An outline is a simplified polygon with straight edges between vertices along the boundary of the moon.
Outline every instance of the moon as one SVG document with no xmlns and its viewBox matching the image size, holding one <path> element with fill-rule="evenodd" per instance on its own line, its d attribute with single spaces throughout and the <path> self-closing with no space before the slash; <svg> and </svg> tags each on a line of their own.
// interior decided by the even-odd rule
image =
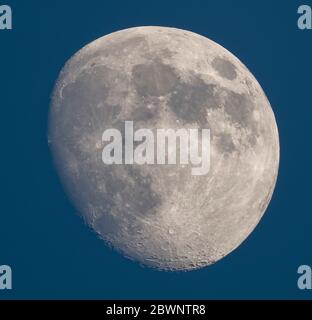
<svg viewBox="0 0 312 320">
<path fill-rule="evenodd" d="M 52 95 L 49 117 L 49 143 L 56 168 L 66 192 L 83 218 L 99 237 L 126 257 L 156 269 L 173 271 L 198 269 L 212 264 L 229 254 L 243 242 L 254 229 L 263 215 L 270 201 L 277 179 L 279 160 L 279 141 L 277 125 L 270 103 L 258 82 L 241 61 L 223 47 L 203 36 L 181 29 L 162 27 L 136 27 L 115 32 L 98 39 L 78 51 L 66 64 L 59 76 Z M 104 164 L 101 157 L 103 149 L 102 134 L 107 128 L 116 128 L 122 131 L 124 121 L 133 120 L 135 128 L 185 128 L 210 129 L 211 139 L 210 171 L 205 175 L 192 175 L 188 165 L 137 165 Z"/>
</svg>

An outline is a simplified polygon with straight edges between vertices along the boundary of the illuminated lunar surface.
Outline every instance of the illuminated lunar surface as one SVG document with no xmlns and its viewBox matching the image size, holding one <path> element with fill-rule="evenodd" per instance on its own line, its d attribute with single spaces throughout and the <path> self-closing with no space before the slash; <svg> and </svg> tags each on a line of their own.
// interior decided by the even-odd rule
<svg viewBox="0 0 312 320">
<path fill-rule="evenodd" d="M 279 144 L 277 127 L 271 107 L 262 89 L 254 77 L 240 61 L 223 47 L 204 37 L 184 30 L 160 27 L 139 27 L 112 33 L 89 44 L 70 59 L 61 72 L 53 93 L 49 121 L 49 142 L 58 172 L 66 191 L 85 220 L 104 241 L 127 257 L 145 265 L 164 270 L 190 270 L 210 265 L 228 254 L 242 243 L 257 225 L 270 201 L 277 177 L 279 158 Z M 103 143 L 102 136 L 104 130 L 110 128 L 122 129 L 126 120 L 134 121 L 135 129 L 142 128 L 209 128 L 211 132 L 211 166 L 208 175 L 193 176 L 189 165 L 105 165 L 102 160 Z"/>
</svg>

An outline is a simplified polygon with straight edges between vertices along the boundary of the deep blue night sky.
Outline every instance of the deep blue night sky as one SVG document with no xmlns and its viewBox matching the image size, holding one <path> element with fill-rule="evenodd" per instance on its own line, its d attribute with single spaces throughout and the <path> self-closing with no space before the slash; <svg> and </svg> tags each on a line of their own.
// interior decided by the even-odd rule
<svg viewBox="0 0 312 320">
<path fill-rule="evenodd" d="M 16 298 L 63 299 L 139 299 L 160 298 L 164 299 L 277 298 L 312 298 L 312 292 L 297 290 L 297 267 L 302 264 L 312 265 L 312 214 L 311 207 L 312 153 L 311 149 L 312 85 L 312 30 L 301 31 L 297 27 L 297 8 L 303 2 L 294 0 L 284 1 L 195 1 L 109 1 L 97 0 L 83 1 L 73 0 L 21 1 L 5 0 L 13 8 L 13 30 L 0 31 L 1 184 L 0 233 L 0 265 L 9 264 L 13 270 L 13 291 L 0 291 L 0 299 Z M 200 270 L 184 273 L 168 273 L 142 267 L 108 248 L 86 227 L 65 195 L 52 164 L 47 142 L 47 118 L 51 91 L 60 70 L 69 57 L 83 46 L 99 37 L 121 29 L 144 25 L 170 26 L 189 30 L 204 35 L 222 45 L 238 57 L 253 73 L 265 91 L 272 105 L 279 129 L 281 148 L 280 169 L 276 188 L 267 212 L 251 236 L 236 250 L 214 265 Z M 312 5 L 310 0 L 303 3 Z"/>
</svg>

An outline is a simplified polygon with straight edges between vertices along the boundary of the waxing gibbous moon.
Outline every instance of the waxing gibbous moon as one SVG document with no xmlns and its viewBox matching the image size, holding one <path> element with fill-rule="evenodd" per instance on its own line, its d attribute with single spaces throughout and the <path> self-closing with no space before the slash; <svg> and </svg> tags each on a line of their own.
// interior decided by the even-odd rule
<svg viewBox="0 0 312 320">
<path fill-rule="evenodd" d="M 254 229 L 263 215 L 271 198 L 277 177 L 279 160 L 279 145 L 278 132 L 273 112 L 269 102 L 258 82 L 249 71 L 234 55 L 218 44 L 200 35 L 180 29 L 161 27 L 138 27 L 115 32 L 99 39 L 84 47 L 69 60 L 63 69 L 55 86 L 49 116 L 49 142 L 58 173 L 66 191 L 83 218 L 104 241 L 127 257 L 149 266 L 164 270 L 188 270 L 200 268 L 214 263 L 238 247 Z M 132 120 L 136 128 L 209 128 L 211 136 L 211 160 L 209 174 L 196 176 L 192 175 L 189 165 L 130 165 L 104 164 L 102 160 L 103 143 L 102 134 L 108 127 L 123 130 L 124 121 Z"/>
</svg>

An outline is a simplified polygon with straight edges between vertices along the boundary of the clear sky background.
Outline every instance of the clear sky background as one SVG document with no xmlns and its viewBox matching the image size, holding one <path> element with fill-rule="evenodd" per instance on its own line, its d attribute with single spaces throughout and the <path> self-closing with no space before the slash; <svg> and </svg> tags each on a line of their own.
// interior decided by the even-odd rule
<svg viewBox="0 0 312 320">
<path fill-rule="evenodd" d="M 312 298 L 312 292 L 298 290 L 297 285 L 297 267 L 303 264 L 312 265 L 312 213 L 311 206 L 312 154 L 311 150 L 312 86 L 312 30 L 301 31 L 297 27 L 297 7 L 303 3 L 312 5 L 312 1 L 246 1 L 178 0 L 139 1 L 67 0 L 25 1 L 7 0 L 2 3 L 11 5 L 13 10 L 13 31 L 0 31 L 0 75 L 1 155 L 0 186 L 1 190 L 0 223 L 0 265 L 9 264 L 13 270 L 13 291 L 0 291 L 0 299 L 16 298 L 91 299 L 145 299 L 152 298 L 171 299 Z M 258 80 L 269 98 L 275 114 L 280 134 L 281 154 L 280 170 L 275 191 L 267 212 L 251 236 L 236 250 L 214 265 L 195 271 L 183 273 L 162 272 L 140 266 L 108 248 L 86 227 L 65 195 L 52 164 L 47 142 L 47 120 L 50 96 L 55 81 L 64 63 L 80 48 L 99 37 L 120 29 L 146 25 L 170 26 L 193 31 L 216 41 L 234 54 L 248 67 Z"/>
</svg>

